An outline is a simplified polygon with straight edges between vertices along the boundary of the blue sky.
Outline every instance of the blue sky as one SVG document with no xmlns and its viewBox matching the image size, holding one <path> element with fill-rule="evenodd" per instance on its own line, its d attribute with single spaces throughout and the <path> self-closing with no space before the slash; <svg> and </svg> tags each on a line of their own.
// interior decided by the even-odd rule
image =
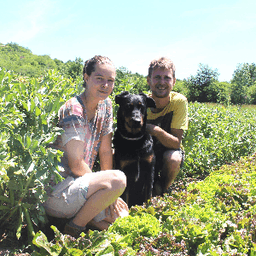
<svg viewBox="0 0 256 256">
<path fill-rule="evenodd" d="M 256 0 L 217 0 L 213 1 L 197 0 L 192 1 L 186 0 L 177 1 L 167 0 L 131 0 L 127 1 L 107 0 L 68 0 L 12 0 L 1 2 L 0 29 L 0 42 L 4 44 L 14 42 L 31 50 L 36 55 L 48 55 L 52 58 L 57 58 L 64 61 L 73 60 L 77 57 L 87 60 L 97 54 L 108 56 L 114 63 L 117 68 L 122 66 L 131 71 L 146 75 L 148 67 L 150 61 L 161 56 L 166 56 L 172 59 L 176 66 L 177 79 L 184 79 L 196 74 L 200 62 L 214 69 L 219 69 L 219 81 L 230 81 L 233 73 L 239 63 L 256 63 Z"/>
</svg>

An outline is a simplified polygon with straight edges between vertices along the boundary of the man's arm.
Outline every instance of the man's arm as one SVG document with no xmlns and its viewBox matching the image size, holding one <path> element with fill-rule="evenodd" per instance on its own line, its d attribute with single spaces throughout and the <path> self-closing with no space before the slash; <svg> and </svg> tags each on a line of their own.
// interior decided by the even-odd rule
<svg viewBox="0 0 256 256">
<path fill-rule="evenodd" d="M 159 142 L 164 146 L 168 148 L 179 149 L 182 141 L 183 131 L 182 129 L 176 129 L 172 128 L 171 131 L 172 134 L 169 133 L 164 130 L 160 127 L 155 125 L 149 124 L 147 124 L 147 130 L 152 136 L 156 137 Z"/>
<path fill-rule="evenodd" d="M 112 133 L 110 133 L 102 137 L 101 145 L 100 146 L 99 150 L 99 154 L 101 170 L 109 170 L 113 169 L 113 157 L 111 144 L 112 142 Z"/>
<path fill-rule="evenodd" d="M 68 163 L 71 170 L 74 175 L 78 176 L 82 176 L 86 173 L 90 173 L 92 172 L 89 167 L 85 162 L 84 159 L 84 142 L 71 139 L 65 146 L 65 148 L 67 153 L 68 159 Z"/>
</svg>

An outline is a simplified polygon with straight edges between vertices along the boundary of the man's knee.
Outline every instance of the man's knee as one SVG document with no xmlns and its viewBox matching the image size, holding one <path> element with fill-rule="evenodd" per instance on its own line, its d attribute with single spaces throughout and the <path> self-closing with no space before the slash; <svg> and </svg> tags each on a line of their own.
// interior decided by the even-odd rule
<svg viewBox="0 0 256 256">
<path fill-rule="evenodd" d="M 169 150 L 167 151 L 165 151 L 163 155 L 163 160 L 164 164 L 167 164 L 165 165 L 176 167 L 174 168 L 180 167 L 182 161 L 182 157 L 179 151 Z"/>
</svg>

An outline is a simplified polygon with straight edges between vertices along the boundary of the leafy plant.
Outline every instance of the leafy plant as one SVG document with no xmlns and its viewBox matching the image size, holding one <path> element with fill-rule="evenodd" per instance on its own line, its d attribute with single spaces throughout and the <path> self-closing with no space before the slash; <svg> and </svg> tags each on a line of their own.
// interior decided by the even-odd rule
<svg viewBox="0 0 256 256">
<path fill-rule="evenodd" d="M 255 126 L 255 108 L 243 108 L 236 106 L 226 106 L 213 104 L 191 103 L 189 105 L 189 128 L 183 141 L 186 154 L 186 158 L 183 171 L 187 176 L 203 176 L 208 175 L 211 171 L 220 167 L 224 164 L 237 161 L 241 156 L 245 156 L 255 152 L 256 127 Z"/>
<path fill-rule="evenodd" d="M 151 237 L 156 237 L 159 233 L 161 229 L 160 228 L 160 224 L 158 220 L 153 216 L 146 213 L 144 213 L 139 215 L 133 216 L 129 216 L 125 218 L 119 218 L 109 229 L 110 234 L 112 232 L 117 233 L 124 236 L 129 235 L 132 239 L 136 238 L 140 236 Z M 130 224 L 133 223 L 133 225 Z"/>
<path fill-rule="evenodd" d="M 42 232 L 38 232 L 32 241 L 43 253 L 42 249 L 52 253 L 59 249 L 57 254 L 44 253 L 44 255 L 74 255 L 66 253 L 71 249 L 79 255 L 104 255 L 108 253 L 108 255 L 197 255 L 256 255 L 256 236 L 255 232 L 256 224 L 256 208 L 255 204 L 256 196 L 255 190 L 256 180 L 256 155 L 251 157 L 243 158 L 236 164 L 224 166 L 217 171 L 210 174 L 206 179 L 199 182 L 190 181 L 188 187 L 180 186 L 173 186 L 172 192 L 161 198 L 157 197 L 151 199 L 147 205 L 133 207 L 130 211 L 130 216 L 118 219 L 107 231 L 100 232 L 96 231 L 83 234 L 76 240 L 69 236 L 60 234 L 55 227 L 55 241 L 49 242 Z M 238 204 L 234 203 L 229 199 L 235 196 Z"/>
<path fill-rule="evenodd" d="M 56 126 L 58 120 L 57 115 L 60 105 L 72 94 L 76 88 L 69 80 L 64 80 L 55 73 L 51 71 L 44 77 L 40 79 L 29 79 L 15 75 L 14 73 L 0 70 L 0 81 L 1 85 L 0 90 L 1 95 L 0 108 L 1 118 L 0 122 L 1 132 L 1 142 L 0 146 L 2 150 L 0 156 L 0 192 L 1 196 L 0 213 L 0 228 L 10 237 L 13 232 L 18 240 L 24 235 L 23 228 L 27 227 L 27 235 L 33 238 L 35 227 L 39 228 L 40 223 L 46 223 L 45 214 L 42 204 L 46 198 L 45 186 L 47 186 L 53 175 L 57 181 L 61 181 L 61 177 L 58 172 L 58 163 L 62 152 L 47 146 L 52 142 L 61 134 L 61 129 Z"/>
<path fill-rule="evenodd" d="M 137 206 L 131 209 L 129 218 L 120 219 L 106 232 L 91 232 L 84 237 L 83 243 L 92 242 L 83 252 L 89 255 L 102 255 L 107 252 L 111 255 L 165 255 L 166 249 L 171 254 L 195 255 L 201 252 L 207 254 L 215 254 L 221 251 L 223 255 L 236 252 L 255 254 L 255 205 L 255 158 L 250 158 L 234 164 L 241 156 L 248 156 L 255 151 L 255 107 L 227 106 L 197 103 L 189 103 L 190 127 L 183 142 L 186 152 L 186 159 L 183 170 L 175 183 L 171 194 L 166 194 L 163 198 L 155 197 L 150 201 L 148 206 Z M 22 240 L 21 244 L 27 244 L 46 221 L 46 217 L 42 205 L 46 198 L 45 188 L 53 176 L 57 181 L 61 180 L 58 170 L 58 162 L 62 154 L 48 146 L 62 132 L 56 125 L 58 120 L 57 113 L 61 105 L 68 99 L 82 91 L 82 79 L 71 80 L 52 70 L 40 78 L 23 77 L 8 71 L 0 70 L 0 131 L 0 227 L 3 237 Z M 114 101 L 114 96 L 124 90 L 136 93 L 142 90 L 148 94 L 144 76 L 133 76 L 124 70 L 119 75 L 115 89 L 111 96 L 114 108 L 114 123 L 116 107 Z M 80 254 L 82 249 L 69 236 L 65 238 L 54 228 L 59 244 L 65 243 L 66 251 L 56 251 L 60 254 Z M 40 231 L 36 236 L 35 245 L 48 248 L 54 247 L 56 243 L 48 242 Z M 193 184 L 194 179 L 208 177 L 204 182 Z M 221 171 L 216 171 L 226 163 L 233 164 L 222 167 Z"/>
</svg>

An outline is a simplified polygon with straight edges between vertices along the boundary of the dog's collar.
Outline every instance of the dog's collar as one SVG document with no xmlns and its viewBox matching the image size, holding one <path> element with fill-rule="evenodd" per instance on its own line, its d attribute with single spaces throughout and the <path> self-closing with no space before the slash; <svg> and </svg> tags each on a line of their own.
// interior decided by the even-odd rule
<svg viewBox="0 0 256 256">
<path fill-rule="evenodd" d="M 122 138 L 123 138 L 127 140 L 135 141 L 139 140 L 143 138 L 144 134 L 142 136 L 133 138 L 127 137 L 123 135 L 120 131 L 118 131 Z"/>
</svg>

